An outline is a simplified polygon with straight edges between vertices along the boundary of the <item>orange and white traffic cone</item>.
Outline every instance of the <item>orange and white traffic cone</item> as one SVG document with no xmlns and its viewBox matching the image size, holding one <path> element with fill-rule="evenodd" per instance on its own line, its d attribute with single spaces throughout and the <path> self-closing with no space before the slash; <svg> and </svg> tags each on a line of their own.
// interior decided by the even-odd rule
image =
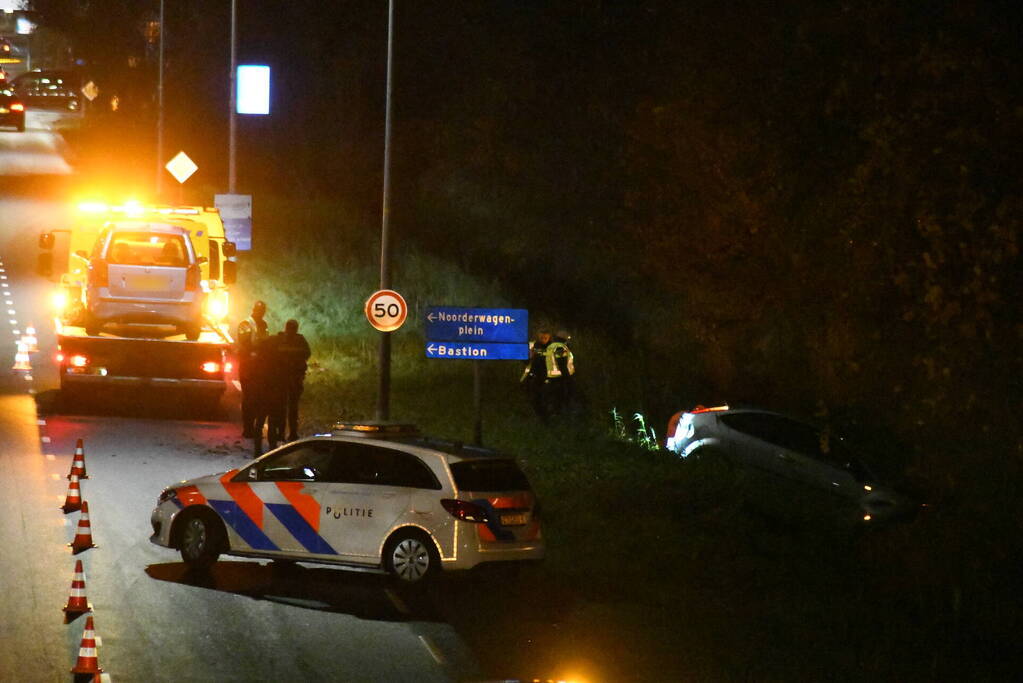
<svg viewBox="0 0 1023 683">
<path fill-rule="evenodd" d="M 88 505 L 86 501 L 81 502 L 81 513 L 75 537 L 72 542 L 68 544 L 73 549 L 73 554 L 77 554 L 90 548 L 97 547 L 92 543 L 91 527 L 88 514 Z"/>
<path fill-rule="evenodd" d="M 85 578 L 82 561 L 76 560 L 75 568 L 67 604 L 63 608 L 65 615 L 65 623 L 68 623 L 84 613 L 92 611 L 92 605 L 88 603 L 85 590 Z"/>
<path fill-rule="evenodd" d="M 67 514 L 82 509 L 82 501 L 78 476 L 71 474 L 65 501 L 61 509 Z"/>
<path fill-rule="evenodd" d="M 70 479 L 72 475 L 77 475 L 81 479 L 85 479 L 89 478 L 86 472 L 84 457 L 83 439 L 77 439 L 72 466 L 69 474 L 67 478 Z"/>
<path fill-rule="evenodd" d="M 96 642 L 96 638 L 94 630 L 93 617 L 89 616 L 87 618 L 76 664 L 70 673 L 79 674 L 99 674 L 103 671 L 99 666 Z"/>
<path fill-rule="evenodd" d="M 27 346 L 22 342 L 18 342 L 17 347 L 17 351 L 15 357 L 15 362 L 11 369 L 18 371 L 29 371 L 32 369 Z"/>
<path fill-rule="evenodd" d="M 22 335 L 21 340 L 26 346 L 28 353 L 35 353 L 39 351 L 38 344 L 38 340 L 34 326 L 30 324 L 27 327 L 24 335 Z"/>
</svg>

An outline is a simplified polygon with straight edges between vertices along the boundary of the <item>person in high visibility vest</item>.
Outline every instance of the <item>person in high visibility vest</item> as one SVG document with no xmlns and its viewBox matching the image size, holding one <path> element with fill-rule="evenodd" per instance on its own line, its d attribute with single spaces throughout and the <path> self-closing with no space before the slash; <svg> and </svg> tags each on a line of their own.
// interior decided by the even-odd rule
<svg viewBox="0 0 1023 683">
<path fill-rule="evenodd" d="M 524 385 L 528 395 L 530 403 L 538 417 L 542 420 L 546 420 L 549 415 L 547 396 L 548 390 L 546 385 L 548 373 L 548 363 L 547 350 L 552 341 L 552 337 L 549 331 L 542 329 L 537 332 L 536 338 L 529 343 L 530 356 L 526 363 L 520 382 Z"/>
<path fill-rule="evenodd" d="M 574 355 L 568 344 L 570 337 L 566 331 L 559 331 L 545 348 L 545 361 L 549 399 L 552 413 L 556 414 L 567 412 L 571 409 L 575 398 L 574 377 L 575 372 Z"/>
</svg>

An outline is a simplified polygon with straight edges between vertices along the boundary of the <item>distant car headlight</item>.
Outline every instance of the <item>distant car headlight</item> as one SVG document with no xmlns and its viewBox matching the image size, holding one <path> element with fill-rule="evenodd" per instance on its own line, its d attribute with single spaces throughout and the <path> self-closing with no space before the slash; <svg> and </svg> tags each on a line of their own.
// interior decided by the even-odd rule
<svg viewBox="0 0 1023 683">
<path fill-rule="evenodd" d="M 167 488 L 162 491 L 158 499 L 158 505 L 163 503 L 167 501 L 175 499 L 177 494 L 176 489 L 172 488 Z"/>
</svg>

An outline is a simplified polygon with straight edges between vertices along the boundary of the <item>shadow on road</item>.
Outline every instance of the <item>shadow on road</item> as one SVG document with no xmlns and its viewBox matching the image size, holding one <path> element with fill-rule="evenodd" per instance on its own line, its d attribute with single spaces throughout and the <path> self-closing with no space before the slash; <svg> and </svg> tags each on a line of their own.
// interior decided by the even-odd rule
<svg viewBox="0 0 1023 683">
<path fill-rule="evenodd" d="M 38 393 L 36 398 L 39 414 L 47 414 L 124 417 L 154 419 L 212 421 L 227 421 L 229 413 L 228 397 L 223 397 L 217 402 L 198 398 L 185 392 L 160 389 L 117 389 L 104 387 L 85 390 L 67 391 L 51 390 Z"/>
<path fill-rule="evenodd" d="M 572 611 L 577 600 L 571 588 L 552 583 L 541 567 L 483 566 L 469 572 L 440 577 L 426 586 L 404 587 L 385 576 L 328 568 L 314 568 L 283 562 L 221 561 L 205 572 L 196 572 L 180 562 L 149 565 L 145 571 L 150 578 L 308 609 L 348 614 L 366 620 L 446 623 L 471 649 L 487 676 L 528 680 L 538 676 L 545 680 L 565 664 L 560 658 L 568 651 L 572 636 L 563 629 L 565 615 Z"/>
</svg>

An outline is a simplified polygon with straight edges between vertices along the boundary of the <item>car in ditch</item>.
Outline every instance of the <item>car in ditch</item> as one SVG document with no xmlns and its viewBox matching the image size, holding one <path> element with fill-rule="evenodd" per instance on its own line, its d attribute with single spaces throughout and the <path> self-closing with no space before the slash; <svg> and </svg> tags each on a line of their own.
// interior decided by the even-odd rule
<svg viewBox="0 0 1023 683">
<path fill-rule="evenodd" d="M 840 438 L 823 429 L 782 414 L 760 409 L 732 409 L 727 406 L 700 407 L 677 413 L 669 423 L 665 447 L 683 459 L 719 460 L 748 482 L 756 503 L 769 503 L 772 511 L 791 517 L 811 515 L 834 518 L 843 523 L 877 523 L 910 519 L 919 511 L 921 504 L 882 481 L 863 460 Z"/>
<path fill-rule="evenodd" d="M 237 469 L 189 480 L 164 489 L 151 516 L 153 543 L 179 550 L 184 563 L 197 570 L 207 569 L 222 555 L 320 563 L 387 573 L 406 583 L 417 583 L 442 571 L 471 569 L 483 563 L 540 560 L 545 552 L 538 501 L 515 458 L 485 448 L 425 437 L 410 425 L 370 424 L 338 424 L 332 431 L 284 445 Z"/>
</svg>

